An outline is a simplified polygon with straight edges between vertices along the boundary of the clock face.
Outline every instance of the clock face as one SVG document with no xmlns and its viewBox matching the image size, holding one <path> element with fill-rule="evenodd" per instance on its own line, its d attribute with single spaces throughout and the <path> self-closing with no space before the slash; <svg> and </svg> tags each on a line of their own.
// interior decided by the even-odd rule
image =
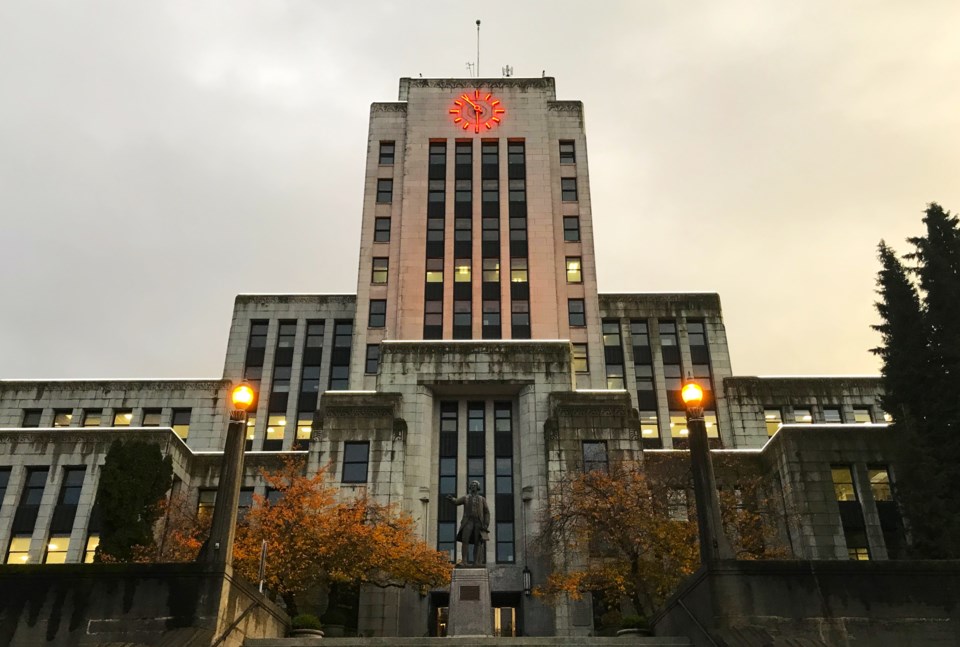
<svg viewBox="0 0 960 647">
<path fill-rule="evenodd" d="M 475 133 L 490 131 L 500 123 L 503 116 L 506 112 L 500 100 L 495 98 L 491 93 L 485 93 L 475 89 L 472 93 L 464 93 L 455 99 L 449 112 L 453 118 L 453 123 L 465 131 L 471 131 Z"/>
</svg>

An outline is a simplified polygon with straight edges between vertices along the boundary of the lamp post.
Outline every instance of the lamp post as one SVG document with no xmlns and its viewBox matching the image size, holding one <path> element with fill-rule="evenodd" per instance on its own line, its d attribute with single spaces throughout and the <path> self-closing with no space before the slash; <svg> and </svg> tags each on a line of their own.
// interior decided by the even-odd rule
<svg viewBox="0 0 960 647">
<path fill-rule="evenodd" d="M 242 382 L 233 388 L 231 392 L 232 407 L 221 464 L 216 500 L 214 508 L 210 536 L 208 541 L 197 560 L 215 564 L 224 565 L 231 564 L 237 516 L 237 509 L 243 473 L 243 465 L 247 410 L 255 402 L 256 394 L 249 384 Z"/>
<path fill-rule="evenodd" d="M 703 412 L 703 390 L 696 382 L 688 381 L 682 389 L 681 394 L 686 410 L 690 457 L 694 484 L 694 490 L 698 524 L 701 564 L 723 559 L 733 559 L 733 552 L 723 530 L 715 478 L 709 449 Z"/>
</svg>

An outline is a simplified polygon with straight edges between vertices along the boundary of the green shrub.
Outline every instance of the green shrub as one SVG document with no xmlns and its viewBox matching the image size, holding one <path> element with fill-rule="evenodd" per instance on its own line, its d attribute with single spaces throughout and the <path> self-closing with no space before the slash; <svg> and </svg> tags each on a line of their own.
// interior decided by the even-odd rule
<svg viewBox="0 0 960 647">
<path fill-rule="evenodd" d="M 649 627 L 647 621 L 644 617 L 638 615 L 627 615 L 622 618 L 621 623 L 621 628 L 626 629 L 641 629 Z"/>
</svg>

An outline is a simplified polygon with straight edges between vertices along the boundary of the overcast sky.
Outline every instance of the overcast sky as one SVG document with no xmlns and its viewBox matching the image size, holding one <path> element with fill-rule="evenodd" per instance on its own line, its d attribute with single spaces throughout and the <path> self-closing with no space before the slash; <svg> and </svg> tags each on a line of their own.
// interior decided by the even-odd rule
<svg viewBox="0 0 960 647">
<path fill-rule="evenodd" d="M 481 75 L 499 77 L 502 65 L 512 64 L 515 76 L 555 76 L 559 98 L 585 102 L 600 291 L 717 291 L 721 296 L 735 374 L 859 374 L 879 371 L 873 355 L 875 246 L 882 237 L 904 252 L 904 237 L 920 233 L 922 210 L 930 200 L 960 211 L 960 2 L 946 1 L 649 2 L 333 2 L 290 0 L 114 2 L 4 0 L 0 13 L 0 378 L 220 376 L 234 295 L 241 292 L 355 292 L 368 104 L 396 100 L 399 76 L 462 77 L 475 54 L 475 19 L 482 19 Z"/>
</svg>

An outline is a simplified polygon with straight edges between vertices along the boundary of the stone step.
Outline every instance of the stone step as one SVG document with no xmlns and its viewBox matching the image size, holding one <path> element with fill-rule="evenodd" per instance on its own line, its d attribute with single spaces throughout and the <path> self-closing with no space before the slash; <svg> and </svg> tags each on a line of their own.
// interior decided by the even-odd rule
<svg viewBox="0 0 960 647">
<path fill-rule="evenodd" d="M 628 647 L 689 647 L 693 644 L 685 637 L 645 637 L 632 635 L 614 638 L 571 637 L 473 638 L 469 637 L 449 638 L 405 638 L 389 637 L 367 638 L 324 638 L 320 640 L 309 638 L 246 639 L 244 647 L 495 647 Z"/>
</svg>

